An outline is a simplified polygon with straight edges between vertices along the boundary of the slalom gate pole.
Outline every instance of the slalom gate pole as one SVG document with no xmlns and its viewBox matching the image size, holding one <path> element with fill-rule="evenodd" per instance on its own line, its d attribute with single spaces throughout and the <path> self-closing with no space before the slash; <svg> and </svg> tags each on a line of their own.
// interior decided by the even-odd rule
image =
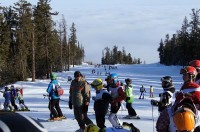
<svg viewBox="0 0 200 132">
<path fill-rule="evenodd" d="M 153 108 L 153 104 L 152 106 L 152 115 L 153 127 L 153 132 L 154 132 L 154 121 Z"/>
</svg>

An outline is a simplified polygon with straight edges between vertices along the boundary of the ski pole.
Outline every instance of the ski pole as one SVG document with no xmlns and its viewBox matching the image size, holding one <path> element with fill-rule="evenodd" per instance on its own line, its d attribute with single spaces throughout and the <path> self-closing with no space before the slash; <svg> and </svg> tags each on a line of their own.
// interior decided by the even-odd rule
<svg viewBox="0 0 200 132">
<path fill-rule="evenodd" d="M 46 97 L 50 97 L 49 96 L 48 94 L 43 94 L 44 98 Z M 60 100 L 60 101 L 67 102 L 69 101 L 61 99 Z"/>
<path fill-rule="evenodd" d="M 152 114 L 153 126 L 153 132 L 154 132 L 154 121 L 153 108 L 153 104 L 152 106 Z"/>
</svg>

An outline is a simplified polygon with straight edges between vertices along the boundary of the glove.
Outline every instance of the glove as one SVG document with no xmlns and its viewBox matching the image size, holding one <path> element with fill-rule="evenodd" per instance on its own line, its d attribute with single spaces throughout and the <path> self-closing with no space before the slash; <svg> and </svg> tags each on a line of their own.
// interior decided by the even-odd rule
<svg viewBox="0 0 200 132">
<path fill-rule="evenodd" d="M 126 100 L 124 101 L 128 102 L 129 99 L 130 101 L 130 97 L 126 97 Z"/>
<path fill-rule="evenodd" d="M 72 102 L 70 100 L 68 103 L 69 108 L 72 109 Z"/>
<path fill-rule="evenodd" d="M 151 105 L 156 106 L 160 105 L 159 104 L 159 101 L 155 100 L 151 100 Z"/>
</svg>

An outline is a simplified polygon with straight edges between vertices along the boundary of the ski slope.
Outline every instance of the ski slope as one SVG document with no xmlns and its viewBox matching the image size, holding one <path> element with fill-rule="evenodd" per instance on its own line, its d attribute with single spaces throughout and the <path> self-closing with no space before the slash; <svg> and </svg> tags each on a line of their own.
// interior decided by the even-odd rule
<svg viewBox="0 0 200 132">
<path fill-rule="evenodd" d="M 130 65 L 116 65 L 118 69 L 110 69 L 109 71 L 107 67 L 107 72 L 114 73 L 118 73 L 119 77 L 119 80 L 125 83 L 125 78 L 131 78 L 133 83 L 134 90 L 134 99 L 133 106 L 136 111 L 136 113 L 140 116 L 141 120 L 131 119 L 122 119 L 123 115 L 124 117 L 129 112 L 120 110 L 117 114 L 121 122 L 125 122 L 132 123 L 138 128 L 139 128 L 141 132 L 154 132 L 156 131 L 155 127 L 157 119 L 159 114 L 156 107 L 152 107 L 150 104 L 150 100 L 153 98 L 149 98 L 149 88 L 151 84 L 154 89 L 154 99 L 159 99 L 158 94 L 162 92 L 162 90 L 160 78 L 167 75 L 172 76 L 175 87 L 177 92 L 179 90 L 182 84 L 182 78 L 179 73 L 181 66 L 164 66 L 157 63 L 154 64 Z M 65 91 L 64 95 L 61 96 L 62 101 L 60 101 L 60 105 L 63 113 L 67 118 L 67 120 L 52 122 L 47 122 L 40 120 L 44 127 L 50 132 L 73 132 L 79 128 L 77 121 L 74 119 L 73 110 L 68 109 L 68 100 L 70 83 L 67 80 L 69 75 L 73 77 L 73 73 L 77 70 L 81 71 L 81 72 L 85 77 L 90 84 L 94 79 L 99 78 L 105 80 L 106 76 L 105 75 L 105 71 L 104 67 L 95 68 L 93 65 L 83 65 L 81 66 L 77 66 L 73 68 L 71 66 L 70 71 L 54 73 L 57 75 L 57 79 L 61 84 Z M 48 108 L 48 97 L 44 98 L 43 94 L 47 94 L 46 91 L 48 85 L 50 81 L 46 79 L 42 80 L 36 80 L 35 82 L 31 82 L 29 78 L 27 81 L 17 82 L 14 84 L 16 88 L 18 86 L 23 88 L 24 98 L 25 103 L 31 111 L 29 112 L 18 112 L 36 119 L 38 118 L 43 119 L 48 119 L 50 114 Z M 88 115 L 91 120 L 96 124 L 93 107 L 94 102 L 91 100 L 89 107 Z M 146 88 L 146 92 L 145 99 L 138 99 L 140 94 L 139 90 L 142 85 Z M 1 92 L 0 99 L 2 109 L 4 100 L 4 99 Z M 92 69 L 95 69 L 96 73 L 100 71 L 102 75 L 92 74 Z M 106 119 L 106 126 L 111 128 L 111 123 Z M 95 91 L 91 88 L 92 97 L 95 95 Z M 123 103 L 125 107 L 125 102 L 123 102 Z"/>
</svg>

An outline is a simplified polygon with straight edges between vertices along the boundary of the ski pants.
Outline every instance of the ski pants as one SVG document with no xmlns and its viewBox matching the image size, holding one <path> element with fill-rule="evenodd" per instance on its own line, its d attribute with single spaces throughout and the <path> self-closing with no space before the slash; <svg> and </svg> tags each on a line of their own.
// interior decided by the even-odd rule
<svg viewBox="0 0 200 132">
<path fill-rule="evenodd" d="M 11 97 L 11 103 L 15 110 L 18 110 L 18 107 L 15 102 L 15 98 L 13 97 Z"/>
<path fill-rule="evenodd" d="M 50 111 L 50 118 L 53 118 L 51 117 L 55 118 L 63 116 L 63 114 L 61 110 L 59 105 L 60 99 L 51 99 L 49 103 L 49 106 L 48 107 Z"/>
<path fill-rule="evenodd" d="M 85 125 L 93 124 L 93 122 L 88 118 L 87 114 L 88 110 L 88 106 L 74 106 L 73 110 L 74 108 L 74 113 L 75 119 L 76 119 L 78 123 L 80 128 L 83 129 L 85 128 Z"/>
<path fill-rule="evenodd" d="M 128 114 L 131 116 L 136 116 L 137 115 L 136 112 L 132 106 L 132 103 L 126 103 L 126 107 L 128 111 Z"/>
<path fill-rule="evenodd" d="M 122 126 L 121 125 L 121 123 L 116 114 L 118 111 L 121 105 L 120 101 L 119 103 L 118 101 L 116 105 L 111 104 L 111 113 L 108 118 L 111 123 L 113 126 L 114 127 Z"/>
</svg>

